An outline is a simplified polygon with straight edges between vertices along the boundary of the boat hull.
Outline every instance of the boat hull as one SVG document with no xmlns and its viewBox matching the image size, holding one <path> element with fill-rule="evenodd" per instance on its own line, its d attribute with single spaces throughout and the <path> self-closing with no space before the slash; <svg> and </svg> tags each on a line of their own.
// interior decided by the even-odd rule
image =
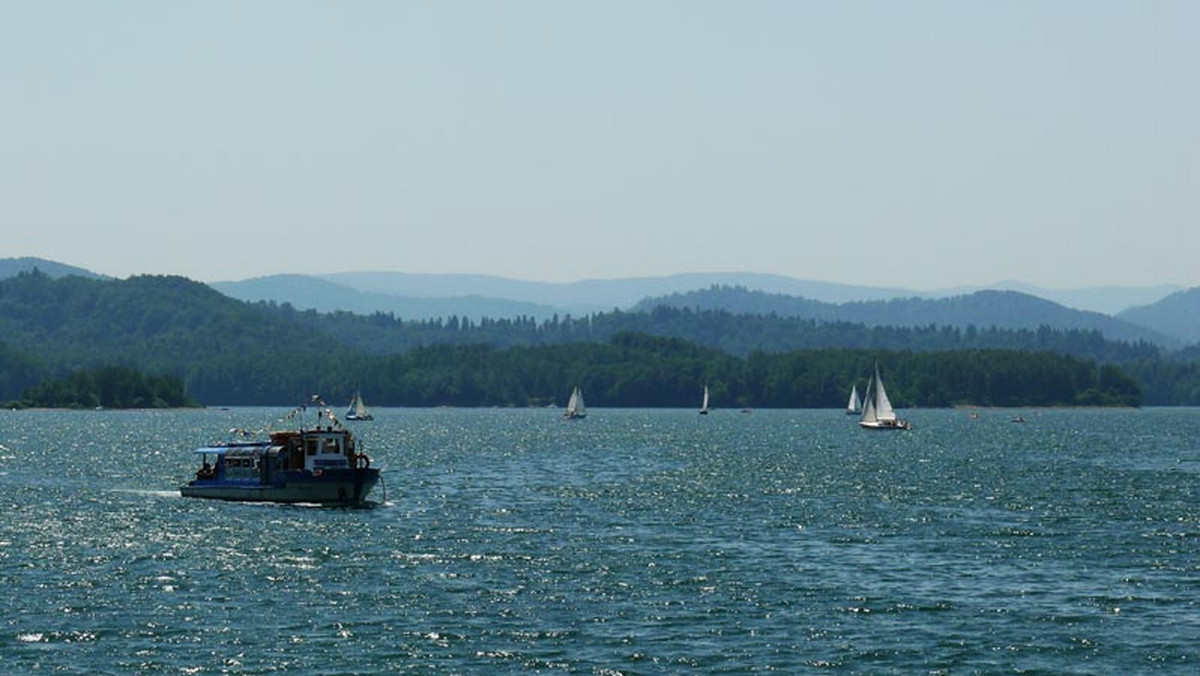
<svg viewBox="0 0 1200 676">
<path fill-rule="evenodd" d="M 361 469 L 327 470 L 318 475 L 303 471 L 286 472 L 276 483 L 263 484 L 246 481 L 229 481 L 209 479 L 197 479 L 180 487 L 181 496 L 230 501 L 361 505 L 379 480 L 380 473 L 379 469 Z"/>
<path fill-rule="evenodd" d="M 877 430 L 911 430 L 911 425 L 908 421 L 902 420 L 897 420 L 893 421 L 873 421 L 875 422 L 862 421 L 858 422 L 860 426 L 866 429 Z"/>
</svg>

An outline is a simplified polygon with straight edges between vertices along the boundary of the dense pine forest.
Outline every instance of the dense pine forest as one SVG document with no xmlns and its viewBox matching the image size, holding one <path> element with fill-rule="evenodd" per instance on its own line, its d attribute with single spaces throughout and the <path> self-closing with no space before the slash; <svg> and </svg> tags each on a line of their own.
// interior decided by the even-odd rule
<svg viewBox="0 0 1200 676">
<path fill-rule="evenodd" d="M 228 298 L 204 285 L 177 277 L 136 277 L 125 280 L 99 280 L 26 273 L 0 282 L 0 401 L 28 400 L 54 383 L 60 392 L 77 372 L 116 367 L 137 370 L 150 383 L 173 377 L 191 399 L 206 404 L 292 404 L 318 391 L 332 400 L 347 396 L 357 383 L 375 405 L 529 406 L 563 402 L 572 386 L 581 384 L 593 406 L 696 406 L 702 385 L 709 385 L 717 407 L 835 407 L 844 405 L 851 383 L 862 385 L 876 362 L 884 372 L 893 401 L 899 406 L 997 405 L 1192 405 L 1200 403 L 1200 363 L 1194 350 L 1167 354 L 1151 344 L 1108 341 L 1094 331 L 1000 330 L 987 327 L 875 327 L 713 311 L 659 308 L 644 312 L 610 312 L 553 319 L 400 321 L 388 315 L 321 314 L 267 303 L 250 304 Z"/>
<path fill-rule="evenodd" d="M 192 407 L 197 405 L 186 395 L 181 379 L 171 376 L 148 376 L 128 367 L 109 366 L 95 369 L 76 371 L 63 378 L 46 380 L 27 390 L 19 401 L 9 402 L 9 407 L 82 408 L 169 408 Z"/>
<path fill-rule="evenodd" d="M 762 292 L 739 286 L 714 285 L 709 288 L 642 300 L 634 309 L 648 311 L 660 306 L 704 310 L 725 310 L 742 314 L 810 319 L 825 322 L 843 322 L 857 325 L 911 327 L 933 324 L 965 328 L 973 325 L 1036 330 L 1041 326 L 1102 332 L 1109 339 L 1134 343 L 1144 341 L 1178 348 L 1178 339 L 1104 314 L 1071 309 L 1041 298 L 1018 292 L 998 290 L 982 290 L 962 295 L 938 298 L 897 298 L 882 300 L 830 303 L 782 294 Z"/>
</svg>

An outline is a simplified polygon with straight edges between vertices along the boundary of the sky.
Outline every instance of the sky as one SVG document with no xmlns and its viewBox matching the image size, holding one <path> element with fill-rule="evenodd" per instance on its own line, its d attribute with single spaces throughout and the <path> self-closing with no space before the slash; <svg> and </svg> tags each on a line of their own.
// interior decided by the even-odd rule
<svg viewBox="0 0 1200 676">
<path fill-rule="evenodd" d="M 487 274 L 546 282 L 733 270 L 772 273 L 810 280 L 925 289 L 1016 280 L 1051 288 L 1200 283 L 1200 2 L 1056 0 L 1045 2 L 666 1 L 192 2 L 0 2 L 0 257 L 37 256 L 111 275 L 177 274 L 201 281 L 227 281 L 273 274 L 373 270 Z"/>
</svg>

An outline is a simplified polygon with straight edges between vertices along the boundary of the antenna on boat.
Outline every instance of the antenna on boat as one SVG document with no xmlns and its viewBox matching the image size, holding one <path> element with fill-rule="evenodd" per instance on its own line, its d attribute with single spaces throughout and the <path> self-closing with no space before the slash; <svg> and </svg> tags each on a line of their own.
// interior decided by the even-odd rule
<svg viewBox="0 0 1200 676">
<path fill-rule="evenodd" d="M 341 421 L 334 412 L 327 402 L 318 394 L 313 394 L 305 405 L 301 406 L 297 411 L 293 411 L 293 415 L 298 411 L 304 411 L 310 404 L 317 407 L 317 422 L 316 427 L 320 428 L 322 419 L 328 419 L 330 425 L 340 428 L 343 426 Z"/>
</svg>

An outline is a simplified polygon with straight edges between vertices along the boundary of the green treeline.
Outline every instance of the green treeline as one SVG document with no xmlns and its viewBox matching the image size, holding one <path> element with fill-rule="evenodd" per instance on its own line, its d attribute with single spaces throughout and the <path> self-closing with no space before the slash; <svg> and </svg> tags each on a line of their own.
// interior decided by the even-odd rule
<svg viewBox="0 0 1200 676">
<path fill-rule="evenodd" d="M 318 313 L 270 303 L 247 303 L 229 298 L 204 285 L 178 277 L 137 276 L 126 280 L 99 280 L 71 277 L 56 279 L 30 272 L 0 282 L 0 338 L 13 348 L 38 355 L 41 359 L 76 364 L 83 358 L 88 366 L 135 361 L 141 368 L 149 359 L 152 372 L 194 360 L 220 359 L 228 355 L 273 349 L 286 352 L 333 350 L 380 355 L 394 354 L 429 345 L 492 345 L 500 348 L 588 342 L 601 344 L 617 334 L 634 332 L 681 339 L 742 357 L 756 351 L 773 353 L 826 348 L 929 351 L 996 349 L 1055 352 L 1107 362 L 1124 363 L 1161 356 L 1154 344 L 1107 341 L 1099 331 L 936 326 L 912 327 L 878 326 L 764 315 L 733 314 L 726 311 L 659 307 L 647 312 L 612 311 L 581 317 L 559 316 L 540 322 L 530 318 L 470 320 L 458 317 L 407 322 L 386 314 Z"/>
<path fill-rule="evenodd" d="M 61 379 L 49 380 L 27 390 L 21 400 L 9 403 L 8 407 L 87 408 L 160 408 L 196 406 L 185 394 L 182 380 L 173 376 L 147 376 L 127 367 L 111 366 L 93 370 L 79 371 Z"/>
<path fill-rule="evenodd" d="M 375 403 L 394 405 L 521 406 L 563 401 L 575 383 L 582 386 L 590 405 L 604 407 L 698 407 L 702 386 L 709 386 L 714 407 L 813 408 L 844 407 L 852 383 L 862 391 L 877 359 L 888 383 L 889 395 L 897 406 L 941 407 L 966 404 L 1005 406 L 1140 405 L 1141 387 L 1118 367 L 1060 355 L 996 350 L 926 353 L 822 349 L 779 354 L 756 353 L 741 359 L 680 341 L 637 334 L 620 334 L 608 343 L 500 349 L 485 347 L 432 347 L 380 360 L 360 381 Z"/>
<path fill-rule="evenodd" d="M 582 386 L 589 405 L 603 407 L 698 407 L 702 386 L 710 387 L 714 407 L 821 408 L 845 406 L 852 383 L 862 392 L 877 360 L 886 377 L 890 398 L 896 406 L 942 407 L 956 405 L 1013 406 L 1140 405 L 1141 387 L 1118 367 L 1062 355 L 995 350 L 920 353 L 826 349 L 777 354 L 756 353 L 742 359 L 681 341 L 638 334 L 620 334 L 607 344 L 583 344 L 501 349 L 484 346 L 435 346 L 376 360 L 356 379 L 374 404 L 406 406 L 521 406 L 564 402 L 574 384 Z"/>
<path fill-rule="evenodd" d="M 611 311 L 582 317 L 554 317 L 541 323 L 530 318 L 470 320 L 463 318 L 405 321 L 380 313 L 368 316 L 345 313 L 324 314 L 261 302 L 260 306 L 293 324 L 314 327 L 344 344 L 370 354 L 387 354 L 433 344 L 487 344 L 499 347 L 606 341 L 617 334 L 632 332 L 678 338 L 743 357 L 753 352 L 779 352 L 836 347 L 867 350 L 880 349 L 930 351 L 1001 349 L 1056 352 L 1103 361 L 1125 362 L 1159 356 L 1159 349 L 1150 343 L 1110 341 L 1096 330 L 1009 329 L 969 326 L 963 329 L 947 326 L 873 326 L 766 315 L 734 314 L 724 310 L 658 307 L 646 312 Z"/>
<path fill-rule="evenodd" d="M 1175 358 L 1153 358 L 1122 364 L 1122 368 L 1140 383 L 1144 393 L 1143 404 L 1155 406 L 1200 406 L 1200 360 L 1186 360 Z"/>
<path fill-rule="evenodd" d="M 1154 345 L 1108 341 L 1093 331 L 873 327 L 711 311 L 659 308 L 646 313 L 614 311 L 576 318 L 467 321 L 456 319 L 405 323 L 387 315 L 324 314 L 231 299 L 200 283 L 177 277 L 135 277 L 127 280 L 57 279 L 31 272 L 0 282 L 0 401 L 17 399 L 44 382 L 70 378 L 76 371 L 114 366 L 178 378 L 191 398 L 209 404 L 289 404 L 318 391 L 335 401 L 360 383 L 372 405 L 533 405 L 563 401 L 574 384 L 584 385 L 589 403 L 599 406 L 693 406 L 702 385 L 709 384 L 715 402 L 723 406 L 841 406 L 855 380 L 862 387 L 875 359 L 879 359 L 895 403 L 912 406 L 979 405 L 1200 404 L 1200 354 L 1163 355 Z"/>
<path fill-rule="evenodd" d="M 1135 406 L 1141 404 L 1141 387 L 1118 367 L 1062 355 L 991 350 L 922 353 L 829 349 L 777 354 L 755 353 L 743 359 L 675 339 L 623 333 L 604 344 L 588 343 L 500 349 L 489 346 L 431 346 L 396 355 L 325 360 L 301 373 L 253 379 L 264 387 L 241 397 L 213 400 L 231 404 L 301 401 L 307 392 L 320 392 L 332 401 L 349 400 L 351 383 L 358 383 L 374 406 L 537 406 L 563 402 L 575 384 L 582 386 L 590 405 L 601 407 L 698 407 L 702 386 L 709 385 L 714 407 L 844 407 L 852 383 L 862 391 L 877 359 L 886 376 L 891 397 L 896 406 L 936 407 L 958 405 L 1035 406 L 1110 405 Z"/>
<path fill-rule="evenodd" d="M 491 346 L 430 346 L 391 356 L 323 357 L 299 370 L 280 363 L 259 367 L 232 379 L 221 373 L 219 379 L 253 384 L 241 390 L 215 389 L 201 376 L 190 391 L 208 404 L 274 404 L 302 401 L 316 391 L 335 401 L 349 398 L 349 383 L 358 383 L 375 406 L 538 406 L 563 402 L 571 388 L 581 384 L 592 407 L 697 407 L 702 386 L 709 386 L 714 407 L 815 408 L 844 406 L 851 384 L 863 391 L 877 360 L 887 377 L 890 397 L 897 406 L 941 407 L 957 405 L 1010 406 L 1140 405 L 1141 387 L 1118 367 L 1062 355 L 995 350 L 914 353 L 828 349 L 777 354 L 755 353 L 743 359 L 676 339 L 621 333 L 606 344 L 588 343 L 499 349 Z M 41 407 L 174 407 L 191 405 L 179 377 L 142 375 L 127 367 L 106 367 L 40 383 L 26 392 L 17 405 Z"/>
</svg>

